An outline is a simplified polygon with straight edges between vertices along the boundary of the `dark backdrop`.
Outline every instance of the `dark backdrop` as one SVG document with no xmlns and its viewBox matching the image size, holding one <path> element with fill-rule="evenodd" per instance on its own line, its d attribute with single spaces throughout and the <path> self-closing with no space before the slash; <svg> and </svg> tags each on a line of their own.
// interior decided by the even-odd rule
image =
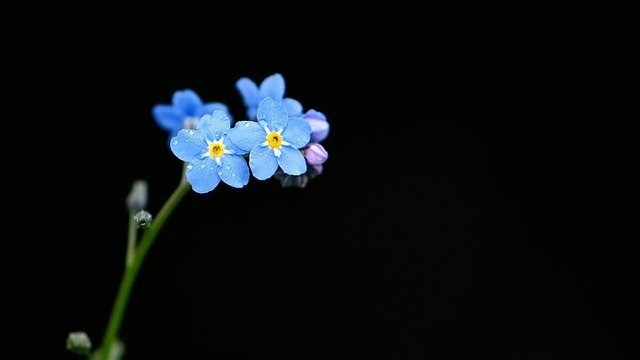
<svg viewBox="0 0 640 360">
<path fill-rule="evenodd" d="M 166 226 L 148 257 L 136 285 L 121 332 L 130 359 L 408 359 L 485 357 L 507 359 L 629 359 L 637 352 L 638 326 L 639 191 L 637 131 L 630 130 L 638 120 L 638 6 L 461 6 L 356 5 L 351 9 L 314 2 L 250 3 L 231 1 L 204 5 L 181 3 L 101 4 L 32 6 L 17 31 L 25 32 L 18 55 L 19 98 L 27 101 L 17 117 L 5 119 L 4 142 L 18 142 L 6 156 L 5 177 L 8 181 L 5 238 L 7 298 L 13 301 L 3 317 L 2 359 L 74 359 L 64 350 L 67 332 L 84 329 L 96 344 L 100 342 L 123 268 L 127 219 L 124 199 L 134 179 L 146 179 L 150 185 L 149 211 L 156 213 L 179 180 L 181 164 L 167 148 L 167 134 L 156 126 L 149 112 L 154 104 L 169 103 L 174 90 L 192 88 L 206 100 L 226 102 L 236 119 L 243 119 L 244 107 L 233 83 L 243 75 L 258 81 L 277 71 L 285 76 L 288 95 L 328 115 L 332 129 L 324 144 L 330 154 L 324 173 L 303 189 L 281 188 L 275 180 L 252 181 L 241 191 L 222 184 L 208 195 L 188 194 Z"/>
</svg>

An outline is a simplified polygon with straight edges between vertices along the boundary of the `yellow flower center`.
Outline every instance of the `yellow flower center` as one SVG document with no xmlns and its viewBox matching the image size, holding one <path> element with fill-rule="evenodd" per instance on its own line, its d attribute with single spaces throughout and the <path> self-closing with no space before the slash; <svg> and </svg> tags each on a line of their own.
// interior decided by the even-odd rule
<svg viewBox="0 0 640 360">
<path fill-rule="evenodd" d="M 225 148 L 223 144 L 220 142 L 214 142 L 209 145 L 209 153 L 211 157 L 216 158 L 222 156 L 224 153 Z"/>
<path fill-rule="evenodd" d="M 282 144 L 282 138 L 280 134 L 276 132 L 271 132 L 267 137 L 266 139 L 268 143 L 268 145 L 272 148 L 279 148 Z"/>
</svg>

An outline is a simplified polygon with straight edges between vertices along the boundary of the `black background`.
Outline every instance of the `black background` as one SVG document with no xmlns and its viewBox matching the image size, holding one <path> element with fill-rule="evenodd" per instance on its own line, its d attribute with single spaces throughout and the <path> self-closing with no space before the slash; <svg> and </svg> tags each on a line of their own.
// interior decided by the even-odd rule
<svg viewBox="0 0 640 360">
<path fill-rule="evenodd" d="M 638 120 L 638 5 L 608 7 L 469 5 L 413 7 L 400 3 L 382 6 L 331 7 L 320 2 L 247 3 L 234 1 L 202 4 L 176 3 L 101 4 L 32 6 L 18 30 L 22 36 L 15 73 L 19 78 L 20 116 L 5 119 L 4 141 L 19 143 L 7 154 L 5 204 L 6 299 L 13 300 L 3 316 L 2 359 L 74 359 L 64 348 L 68 331 L 84 330 L 99 345 L 123 268 L 127 218 L 124 200 L 133 180 L 143 178 L 150 183 L 149 211 L 156 213 L 177 184 L 182 164 L 168 151 L 166 133 L 156 126 L 149 112 L 154 104 L 169 103 L 174 90 L 192 88 L 206 101 L 223 101 L 239 121 L 245 109 L 233 83 L 243 75 L 257 81 L 278 71 L 285 77 L 288 96 L 328 115 L 332 131 L 324 144 L 330 154 L 324 173 L 303 189 L 281 188 L 275 180 L 252 181 L 240 191 L 222 184 L 208 195 L 188 194 L 160 235 L 141 271 L 121 332 L 130 359 L 406 359 L 487 357 L 505 359 L 630 359 L 637 355 L 640 192 L 638 169 L 638 132 L 631 129 Z"/>
</svg>

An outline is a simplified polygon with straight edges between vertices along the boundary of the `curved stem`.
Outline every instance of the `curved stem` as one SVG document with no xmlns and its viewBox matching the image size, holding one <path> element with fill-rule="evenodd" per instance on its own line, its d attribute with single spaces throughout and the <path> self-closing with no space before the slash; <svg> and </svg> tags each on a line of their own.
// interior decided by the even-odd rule
<svg viewBox="0 0 640 360">
<path fill-rule="evenodd" d="M 130 294 L 140 269 L 150 248 L 153 244 L 158 234 L 167 220 L 170 216 L 175 208 L 188 192 L 190 188 L 185 176 L 186 162 L 180 183 L 163 206 L 157 216 L 143 235 L 130 265 L 126 269 L 123 275 L 117 295 L 102 342 L 101 349 L 101 357 L 105 360 L 109 359 L 110 353 L 114 342 L 118 336 Z"/>
</svg>

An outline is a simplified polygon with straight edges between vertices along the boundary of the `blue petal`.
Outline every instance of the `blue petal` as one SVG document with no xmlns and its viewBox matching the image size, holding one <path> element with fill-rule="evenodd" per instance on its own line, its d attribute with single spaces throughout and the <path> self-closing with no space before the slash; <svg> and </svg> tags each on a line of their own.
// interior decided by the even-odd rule
<svg viewBox="0 0 640 360">
<path fill-rule="evenodd" d="M 207 114 L 211 114 L 215 110 L 221 110 L 229 114 L 229 112 L 228 108 L 225 104 L 218 102 L 209 102 L 211 103 L 207 103 L 200 107 L 197 116 L 201 116 Z"/>
<path fill-rule="evenodd" d="M 257 110 L 257 118 L 259 122 L 265 121 L 271 131 L 275 131 L 280 130 L 287 126 L 288 115 L 286 107 L 282 101 L 273 99 L 269 97 L 262 100 Z"/>
<path fill-rule="evenodd" d="M 249 168 L 246 161 L 242 156 L 232 155 L 227 155 L 227 154 L 221 157 L 221 166 L 218 170 L 218 174 L 222 181 L 231 186 L 236 188 L 240 188 L 248 184 L 249 178 Z"/>
<path fill-rule="evenodd" d="M 252 121 L 239 121 L 229 132 L 229 138 L 231 142 L 244 151 L 251 151 L 255 146 L 264 142 L 267 135 L 263 127 L 256 122 Z"/>
<path fill-rule="evenodd" d="M 212 140 L 219 140 L 221 134 L 227 132 L 230 128 L 230 119 L 224 111 L 220 110 L 214 110 L 212 114 L 210 115 L 207 114 L 201 117 L 199 121 L 196 129 L 204 133 Z"/>
<path fill-rule="evenodd" d="M 311 109 L 304 114 L 303 119 L 310 125 L 311 129 L 311 135 L 310 140 L 314 142 L 321 142 L 328 136 L 330 127 L 326 117 L 323 113 Z"/>
<path fill-rule="evenodd" d="M 198 116 L 198 111 L 203 104 L 199 96 L 192 90 L 188 89 L 184 90 L 175 92 L 172 99 L 173 104 L 177 110 L 185 116 L 192 117 Z"/>
<path fill-rule="evenodd" d="M 300 175 L 306 172 L 307 167 L 305 159 L 301 152 L 298 150 L 287 146 L 283 146 L 279 149 L 281 150 L 281 155 L 277 159 L 278 164 L 286 174 L 293 175 Z"/>
<path fill-rule="evenodd" d="M 170 147 L 173 153 L 182 161 L 191 162 L 202 157 L 202 154 L 207 152 L 207 143 L 203 133 L 189 129 L 181 129 L 176 136 L 171 139 L 170 143 Z"/>
<path fill-rule="evenodd" d="M 260 94 L 261 98 L 268 97 L 275 99 L 281 100 L 283 98 L 285 91 L 285 83 L 284 79 L 281 74 L 276 73 L 264 79 L 260 86 Z"/>
<path fill-rule="evenodd" d="M 170 149 L 171 146 L 171 140 L 177 135 L 179 131 L 171 131 L 169 134 L 167 141 L 167 144 Z"/>
<path fill-rule="evenodd" d="M 177 113 L 173 107 L 169 105 L 155 105 L 152 109 L 152 115 L 159 126 L 163 129 L 169 131 L 177 131 L 182 128 L 182 124 L 183 120 L 181 115 Z"/>
<path fill-rule="evenodd" d="M 248 78 L 244 77 L 236 81 L 236 88 L 240 93 L 244 103 L 248 107 L 255 107 L 259 104 L 260 98 L 259 92 L 258 88 L 254 82 Z"/>
<path fill-rule="evenodd" d="M 307 122 L 300 117 L 292 117 L 288 119 L 288 125 L 281 134 L 284 140 L 290 143 L 292 147 L 298 149 L 304 146 L 309 142 L 310 138 L 311 128 Z"/>
<path fill-rule="evenodd" d="M 325 115 L 321 112 L 317 111 L 313 109 L 311 109 L 307 111 L 303 116 L 304 119 L 310 119 L 308 118 L 314 119 L 318 119 L 326 121 L 327 119 Z"/>
<path fill-rule="evenodd" d="M 270 147 L 266 146 L 256 146 L 251 151 L 249 165 L 254 176 L 255 177 L 260 180 L 264 180 L 271 177 L 276 171 L 278 167 L 278 162 L 275 155 Z"/>
<path fill-rule="evenodd" d="M 292 117 L 295 116 L 302 116 L 303 108 L 303 107 L 300 102 L 294 99 L 290 98 L 283 99 L 288 111 L 288 116 Z"/>
<path fill-rule="evenodd" d="M 229 150 L 233 152 L 231 153 L 237 155 L 242 155 L 247 153 L 249 152 L 243 149 L 242 149 L 237 146 L 231 141 L 229 136 L 225 136 L 223 139 L 223 143 L 225 147 L 225 150 Z"/>
<path fill-rule="evenodd" d="M 256 114 L 257 116 L 257 106 L 252 106 L 247 108 L 246 115 L 248 119 L 255 120 L 257 119 Z"/>
<path fill-rule="evenodd" d="M 215 161 L 215 160 L 210 157 L 206 157 L 202 160 L 196 159 L 188 164 L 186 175 L 188 181 L 192 186 L 193 190 L 198 193 L 206 193 L 214 189 L 220 181 L 220 178 L 217 172 L 218 170 L 218 166 Z"/>
</svg>

